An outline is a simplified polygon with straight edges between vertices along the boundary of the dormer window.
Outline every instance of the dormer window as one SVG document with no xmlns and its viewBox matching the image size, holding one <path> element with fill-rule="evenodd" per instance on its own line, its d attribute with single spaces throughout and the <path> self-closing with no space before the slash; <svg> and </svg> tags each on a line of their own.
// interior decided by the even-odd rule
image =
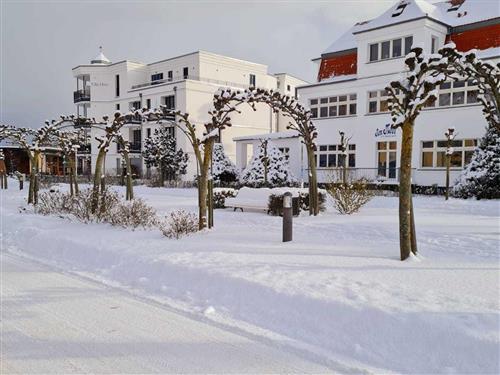
<svg viewBox="0 0 500 375">
<path fill-rule="evenodd" d="M 450 8 L 448 8 L 447 12 L 451 12 L 456 11 L 461 7 L 464 2 L 464 0 L 451 0 L 450 3 L 451 4 Z"/>
<path fill-rule="evenodd" d="M 159 81 L 163 80 L 163 73 L 159 73 L 151 75 L 151 84 L 156 84 L 160 83 Z"/>
<path fill-rule="evenodd" d="M 392 13 L 392 17 L 397 17 L 401 15 L 407 6 L 409 4 L 405 2 L 401 2 L 396 8 L 393 14 Z"/>
</svg>

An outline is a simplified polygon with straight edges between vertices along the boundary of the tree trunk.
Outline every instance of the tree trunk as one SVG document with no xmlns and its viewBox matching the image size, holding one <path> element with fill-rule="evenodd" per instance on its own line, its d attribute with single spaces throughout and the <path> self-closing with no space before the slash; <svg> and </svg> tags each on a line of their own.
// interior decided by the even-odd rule
<svg viewBox="0 0 500 375">
<path fill-rule="evenodd" d="M 450 156 L 447 151 L 446 158 L 446 179 L 445 196 L 445 200 L 448 200 L 449 198 L 449 192 L 450 174 L 450 162 L 451 156 Z"/>
<path fill-rule="evenodd" d="M 165 180 L 164 171 L 163 160 L 161 160 L 159 164 L 159 168 L 160 182 L 161 187 L 163 187 L 165 186 L 164 182 Z"/>
<path fill-rule="evenodd" d="M 126 171 L 126 200 L 132 200 L 133 198 L 133 185 L 131 169 L 131 164 L 129 155 L 130 154 L 126 151 L 123 152 L 123 157 L 125 161 Z"/>
<path fill-rule="evenodd" d="M 70 196 L 74 196 L 74 192 L 73 179 L 73 175 L 71 171 L 71 166 L 70 168 L 69 178 L 70 192 Z"/>
<path fill-rule="evenodd" d="M 198 183 L 199 185 L 199 230 L 204 229 L 207 225 L 207 208 L 208 186 L 208 178 L 211 160 L 212 148 L 213 143 L 210 139 L 205 142 L 203 153 L 203 161 L 201 164 L 201 169 Z"/>
<path fill-rule="evenodd" d="M 411 197 L 411 249 L 412 253 L 416 255 L 418 251 L 417 247 L 416 234 L 415 223 L 414 214 L 413 197 Z"/>
<path fill-rule="evenodd" d="M 317 178 L 316 165 L 314 155 L 314 150 L 312 146 L 306 146 L 307 155 L 308 159 L 309 173 L 308 180 L 309 178 L 309 211 L 310 215 L 314 215 L 314 216 L 318 215 L 319 211 L 319 200 L 318 193 Z"/>
<path fill-rule="evenodd" d="M 407 259 L 410 255 L 412 247 L 412 237 L 411 234 L 412 230 L 411 226 L 412 206 L 411 175 L 412 148 L 413 136 L 413 121 L 407 120 L 402 127 L 402 136 L 401 155 L 400 170 L 399 193 L 399 223 L 400 245 L 400 254 L 401 260 Z M 413 241 L 416 243 L 416 237 Z"/>
<path fill-rule="evenodd" d="M 106 153 L 102 146 L 97 156 L 95 170 L 93 188 L 92 194 L 92 198 L 91 213 L 95 213 L 98 207 L 99 203 L 99 192 L 101 188 L 101 183 L 103 171 L 103 164 Z"/>
</svg>

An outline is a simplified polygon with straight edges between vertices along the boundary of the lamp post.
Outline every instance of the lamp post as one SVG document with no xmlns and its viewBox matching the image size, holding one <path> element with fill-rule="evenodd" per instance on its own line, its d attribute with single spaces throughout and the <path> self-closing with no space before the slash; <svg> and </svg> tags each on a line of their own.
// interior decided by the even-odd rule
<svg viewBox="0 0 500 375">
<path fill-rule="evenodd" d="M 286 192 L 283 197 L 283 221 L 282 238 L 283 238 L 282 242 L 287 242 L 292 241 L 293 233 L 293 216 L 292 199 L 292 195 L 290 192 Z"/>
</svg>

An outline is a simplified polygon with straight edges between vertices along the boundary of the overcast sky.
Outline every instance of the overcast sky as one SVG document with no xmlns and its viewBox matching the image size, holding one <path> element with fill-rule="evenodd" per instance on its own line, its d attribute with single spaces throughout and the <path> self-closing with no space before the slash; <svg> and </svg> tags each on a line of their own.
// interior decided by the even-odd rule
<svg viewBox="0 0 500 375">
<path fill-rule="evenodd" d="M 80 64 L 87 64 L 98 52 L 98 47 L 102 45 L 106 56 L 112 61 L 129 59 L 148 63 L 198 50 L 204 50 L 269 65 L 269 73 L 286 72 L 309 81 L 315 81 L 316 68 L 311 59 L 316 57 L 349 27 L 356 22 L 377 16 L 397 0 L 270 1 L 44 1 L 0 0 L 1 20 L 1 34 L 0 121 L 18 126 L 38 127 L 46 119 L 75 112 L 72 93 L 77 88 L 71 69 Z"/>
</svg>

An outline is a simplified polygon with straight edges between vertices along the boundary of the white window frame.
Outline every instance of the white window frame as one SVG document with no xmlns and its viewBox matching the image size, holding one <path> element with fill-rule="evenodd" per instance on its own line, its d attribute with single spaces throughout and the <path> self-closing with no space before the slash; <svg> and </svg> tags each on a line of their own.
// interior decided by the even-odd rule
<svg viewBox="0 0 500 375">
<path fill-rule="evenodd" d="M 377 179 L 382 180 L 396 180 L 398 177 L 398 168 L 397 164 L 398 160 L 398 155 L 397 140 L 381 140 L 376 142 L 376 167 Z M 380 154 L 385 154 L 386 160 L 385 174 L 383 175 L 380 174 L 379 157 Z M 392 178 L 390 175 L 390 170 L 392 169 L 389 164 L 390 162 L 390 156 L 392 152 L 395 156 L 395 160 L 396 164 L 394 168 L 395 174 Z M 385 149 L 379 149 L 379 144 L 385 144 Z M 395 148 L 390 148 L 391 144 L 395 144 Z"/>
<path fill-rule="evenodd" d="M 322 169 L 326 169 L 339 168 L 343 166 L 339 162 L 339 157 L 344 153 L 340 151 L 341 145 L 337 144 L 322 144 L 317 146 L 316 157 L 316 164 L 317 168 Z M 347 168 L 356 168 L 356 144 L 349 144 L 346 157 L 347 157 Z M 329 155 L 335 155 L 335 165 L 329 167 Z M 321 155 L 326 155 L 326 166 L 324 167 L 320 166 Z M 354 155 L 354 166 L 349 166 L 350 155 Z M 326 147 L 326 150 L 320 150 L 325 147 Z"/>
<path fill-rule="evenodd" d="M 354 116 L 356 116 L 358 112 L 357 97 L 357 93 L 351 93 L 349 94 L 333 95 L 325 97 L 313 98 L 309 100 L 309 107 L 311 110 L 316 109 L 317 113 L 316 117 L 311 117 L 315 119 L 340 118 Z M 340 115 L 340 107 L 344 107 L 346 111 L 344 115 Z M 321 116 L 321 108 L 326 109 L 326 116 Z M 353 107 L 355 109 L 353 112 Z"/>
<path fill-rule="evenodd" d="M 425 140 L 420 142 L 420 169 L 446 169 L 446 165 L 440 166 L 437 165 L 438 157 L 438 153 L 442 152 L 442 153 L 446 154 L 447 146 L 438 146 L 438 142 L 448 142 L 444 139 L 439 140 Z M 461 153 L 461 166 L 451 166 L 450 168 L 453 170 L 461 170 L 467 165 L 465 156 L 467 152 L 472 152 L 476 149 L 479 139 L 468 138 L 464 139 L 456 139 L 451 142 L 461 142 L 461 146 L 452 146 L 453 149 L 453 153 Z M 432 166 L 423 166 L 423 160 L 424 162 L 423 153 L 426 152 L 432 152 Z M 433 147 L 428 147 L 424 148 L 423 145 L 428 142 L 433 142 Z M 466 147 L 466 141 L 473 144 L 472 146 L 468 145 Z"/>
<path fill-rule="evenodd" d="M 406 35 L 399 38 L 384 40 L 374 43 L 368 43 L 367 63 L 374 63 L 382 61 L 387 61 L 387 60 L 404 58 L 406 54 L 406 39 L 410 37 L 412 38 L 412 46 L 413 44 L 413 35 Z M 398 56 L 394 56 L 393 51 L 394 53 L 394 40 L 401 40 L 401 54 Z M 382 58 L 382 44 L 389 42 L 389 57 L 385 58 Z M 371 60 L 371 45 L 378 45 L 377 50 L 377 59 Z"/>
</svg>

